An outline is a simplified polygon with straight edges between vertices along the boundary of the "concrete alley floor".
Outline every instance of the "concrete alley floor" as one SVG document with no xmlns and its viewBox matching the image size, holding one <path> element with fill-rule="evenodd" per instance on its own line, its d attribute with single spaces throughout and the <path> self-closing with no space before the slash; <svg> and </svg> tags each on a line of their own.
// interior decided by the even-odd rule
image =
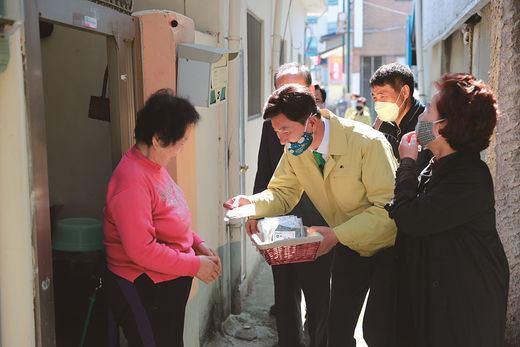
<svg viewBox="0 0 520 347">
<path fill-rule="evenodd" d="M 201 343 L 201 347 L 222 347 L 233 346 L 256 347 L 273 347 L 277 346 L 277 337 L 275 317 L 269 314 L 269 308 L 274 303 L 273 282 L 271 268 L 266 262 L 262 261 L 259 265 L 259 270 L 251 285 L 251 292 L 247 294 L 242 305 L 243 311 L 241 315 L 231 315 L 223 324 L 221 331 L 216 332 L 208 340 Z M 357 343 L 357 347 L 367 347 L 362 335 L 362 319 L 364 312 L 364 306 L 355 332 L 355 336 Z M 304 312 L 304 306 L 301 311 Z"/>
<path fill-rule="evenodd" d="M 242 313 L 239 315 L 231 315 L 223 324 L 221 332 L 216 332 L 208 341 L 204 341 L 200 346 L 207 347 L 243 346 L 245 347 L 268 347 L 277 346 L 277 338 L 275 317 L 269 314 L 270 307 L 274 302 L 273 284 L 272 273 L 269 265 L 264 260 L 259 265 L 259 269 L 251 285 L 251 290 L 246 296 L 242 304 Z"/>
</svg>

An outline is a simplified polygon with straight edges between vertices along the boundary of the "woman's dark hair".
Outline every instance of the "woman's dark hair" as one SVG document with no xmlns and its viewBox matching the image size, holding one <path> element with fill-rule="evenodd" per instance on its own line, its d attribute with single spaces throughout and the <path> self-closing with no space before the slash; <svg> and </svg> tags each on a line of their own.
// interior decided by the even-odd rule
<svg viewBox="0 0 520 347">
<path fill-rule="evenodd" d="M 372 89 L 375 86 L 382 86 L 386 84 L 390 85 L 395 92 L 399 93 L 404 85 L 408 85 L 410 92 L 408 100 L 409 105 L 412 105 L 413 100 L 414 86 L 414 79 L 413 74 L 410 68 L 406 65 L 401 64 L 397 63 L 390 63 L 379 67 L 370 78 L 369 84 Z"/>
<path fill-rule="evenodd" d="M 288 119 L 304 124 L 307 119 L 314 114 L 318 118 L 320 118 L 320 114 L 317 108 L 314 95 L 307 88 L 297 84 L 287 84 L 277 89 L 269 98 L 264 107 L 263 116 L 264 119 L 269 119 L 278 115 L 281 114 L 285 115 Z"/>
<path fill-rule="evenodd" d="M 448 119 L 447 123 L 439 132 L 453 149 L 459 151 L 481 151 L 487 148 L 489 145 L 490 138 L 496 125 L 498 113 L 496 100 L 489 86 L 482 81 L 469 74 L 453 73 L 443 75 L 436 83 L 436 86 L 439 91 L 439 96 L 436 107 L 441 118 Z"/>
<path fill-rule="evenodd" d="M 158 136 L 162 146 L 167 146 L 175 143 L 183 137 L 189 125 L 197 123 L 200 117 L 198 113 L 188 100 L 174 96 L 172 89 L 160 89 L 150 96 L 143 107 L 137 114 L 135 133 L 136 141 L 152 145 L 152 139 L 154 135 Z"/>
</svg>

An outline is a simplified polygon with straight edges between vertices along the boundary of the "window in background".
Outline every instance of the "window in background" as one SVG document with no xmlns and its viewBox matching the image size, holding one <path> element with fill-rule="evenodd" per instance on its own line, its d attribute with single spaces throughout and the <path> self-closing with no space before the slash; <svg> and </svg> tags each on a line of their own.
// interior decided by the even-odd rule
<svg viewBox="0 0 520 347">
<path fill-rule="evenodd" d="M 334 22 L 328 22 L 327 25 L 327 32 L 330 33 L 336 33 L 337 31 L 337 23 L 336 21 Z"/>
</svg>

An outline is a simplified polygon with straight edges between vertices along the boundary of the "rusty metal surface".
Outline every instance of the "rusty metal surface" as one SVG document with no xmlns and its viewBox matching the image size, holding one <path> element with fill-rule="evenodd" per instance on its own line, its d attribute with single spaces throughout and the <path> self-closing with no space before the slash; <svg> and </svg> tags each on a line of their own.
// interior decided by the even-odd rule
<svg viewBox="0 0 520 347">
<path fill-rule="evenodd" d="M 37 4 L 35 0 L 24 1 L 25 13 L 24 29 L 25 33 L 25 89 L 27 101 L 27 112 L 29 128 L 29 146 L 31 208 L 33 251 L 35 255 L 34 264 L 34 290 L 36 346 L 55 346 L 54 300 L 53 296 L 51 235 L 50 228 L 49 198 L 47 170 L 47 157 L 43 92 L 42 77 L 41 53 L 39 33 Z"/>
</svg>

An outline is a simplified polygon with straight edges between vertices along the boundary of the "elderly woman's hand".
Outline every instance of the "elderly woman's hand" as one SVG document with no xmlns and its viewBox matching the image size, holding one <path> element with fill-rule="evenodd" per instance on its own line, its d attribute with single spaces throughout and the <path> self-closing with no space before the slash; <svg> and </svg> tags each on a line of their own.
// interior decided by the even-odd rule
<svg viewBox="0 0 520 347">
<path fill-rule="evenodd" d="M 414 160 L 417 160 L 418 152 L 418 147 L 416 135 L 414 131 L 413 131 L 404 135 L 401 140 L 399 147 L 399 155 L 401 159 L 406 158 L 410 158 Z"/>
<path fill-rule="evenodd" d="M 216 257 L 217 259 L 217 264 L 219 268 L 219 276 L 221 273 L 222 268 L 220 259 L 215 251 L 211 248 L 203 241 L 194 249 L 197 256 L 199 255 L 212 256 Z"/>
<path fill-rule="evenodd" d="M 221 262 L 220 261 L 217 256 L 199 256 L 200 260 L 200 266 L 199 270 L 196 275 L 197 278 L 208 284 L 218 279 L 221 274 L 220 267 L 216 264 Z"/>
</svg>

